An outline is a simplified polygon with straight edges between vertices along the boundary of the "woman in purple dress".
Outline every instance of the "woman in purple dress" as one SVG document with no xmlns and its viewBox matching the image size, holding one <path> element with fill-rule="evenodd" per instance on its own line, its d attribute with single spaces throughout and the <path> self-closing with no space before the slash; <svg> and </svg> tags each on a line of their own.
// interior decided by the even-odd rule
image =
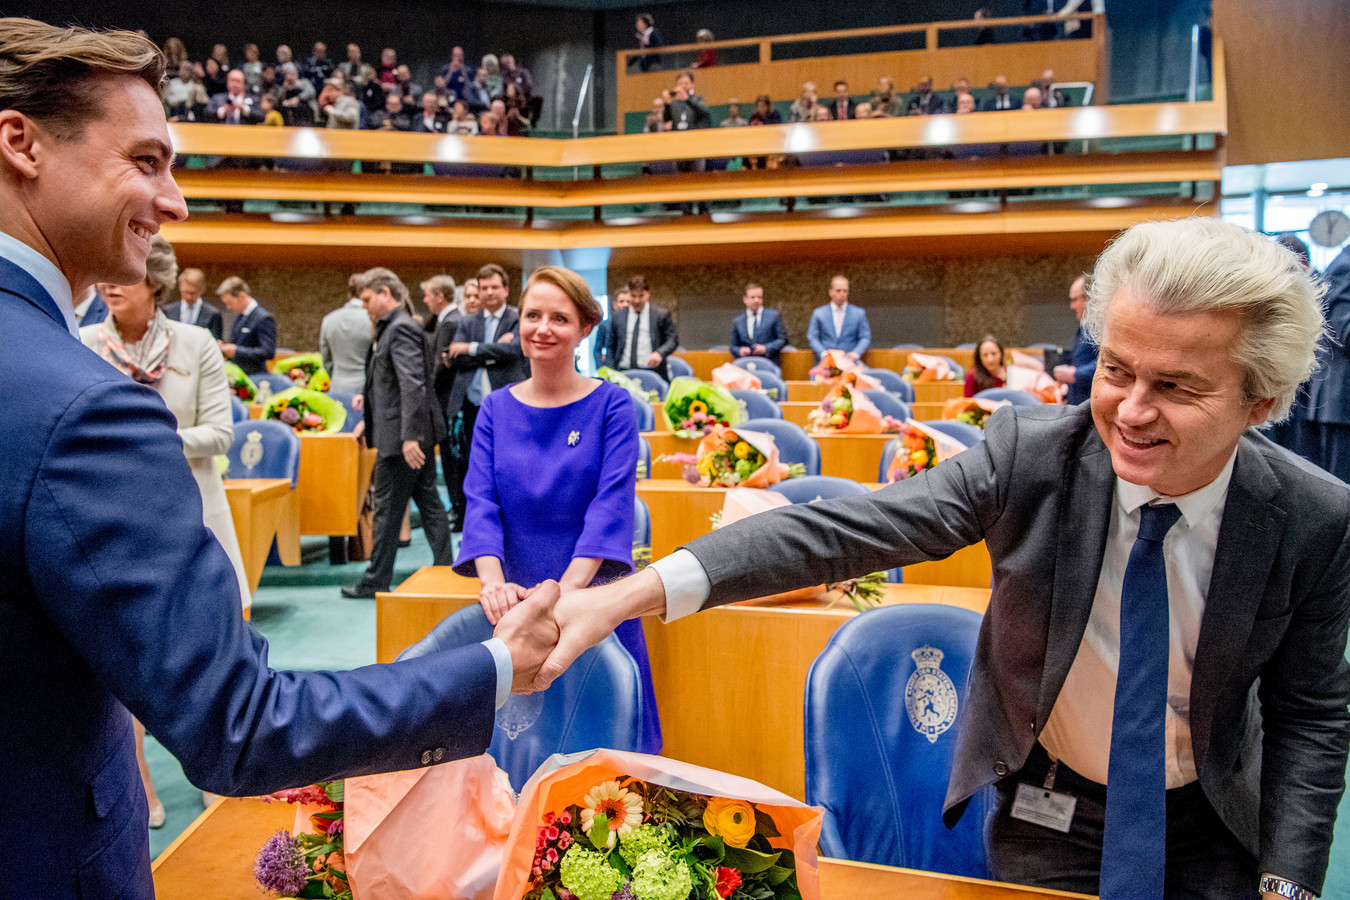
<svg viewBox="0 0 1350 900">
<path fill-rule="evenodd" d="M 465 486 L 466 516 L 455 571 L 481 580 L 480 604 L 493 625 L 534 585 L 555 578 L 565 592 L 631 573 L 638 435 L 628 391 L 607 382 L 581 375 L 574 366 L 577 347 L 601 319 L 600 307 L 579 275 L 560 267 L 544 266 L 534 272 L 522 293 L 519 325 L 523 351 L 531 366 L 531 378 L 485 396 L 475 426 Z M 616 628 L 616 635 L 640 667 L 643 686 L 643 751 L 659 753 L 661 738 L 645 643 L 639 620 Z"/>
</svg>

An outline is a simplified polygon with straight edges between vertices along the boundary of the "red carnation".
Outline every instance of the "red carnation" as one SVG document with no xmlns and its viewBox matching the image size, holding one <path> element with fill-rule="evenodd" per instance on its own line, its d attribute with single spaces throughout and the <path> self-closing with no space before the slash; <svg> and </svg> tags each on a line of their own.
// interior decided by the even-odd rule
<svg viewBox="0 0 1350 900">
<path fill-rule="evenodd" d="M 742 884 L 742 878 L 740 872 L 734 868 L 726 867 L 718 867 L 716 874 L 716 881 L 715 890 L 720 897 L 727 898 Z"/>
</svg>

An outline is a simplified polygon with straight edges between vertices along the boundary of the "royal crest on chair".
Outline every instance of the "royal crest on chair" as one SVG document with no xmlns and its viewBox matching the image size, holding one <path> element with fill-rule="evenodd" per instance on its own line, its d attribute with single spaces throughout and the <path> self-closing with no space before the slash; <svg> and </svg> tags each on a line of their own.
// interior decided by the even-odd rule
<svg viewBox="0 0 1350 900">
<path fill-rule="evenodd" d="M 253 469 L 261 462 L 264 452 L 264 448 L 262 444 L 262 435 L 257 431 L 248 433 L 246 443 L 240 450 L 239 458 L 246 468 Z"/>
<path fill-rule="evenodd" d="M 936 743 L 937 738 L 951 727 L 956 718 L 958 705 L 957 691 L 949 676 L 939 668 L 944 655 L 942 651 L 928 646 L 923 646 L 910 653 L 916 664 L 916 669 L 907 682 L 905 696 L 906 709 L 911 723 L 915 729 L 932 743 Z"/>
<path fill-rule="evenodd" d="M 525 695 L 511 695 L 496 716 L 496 724 L 506 735 L 509 740 L 514 741 L 520 735 L 532 728 L 542 713 L 544 700 L 542 692 Z"/>
</svg>

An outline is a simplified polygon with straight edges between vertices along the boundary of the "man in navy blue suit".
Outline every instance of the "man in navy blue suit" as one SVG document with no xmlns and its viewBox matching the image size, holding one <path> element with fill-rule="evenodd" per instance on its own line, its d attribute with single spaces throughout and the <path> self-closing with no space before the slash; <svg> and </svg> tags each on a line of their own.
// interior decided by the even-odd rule
<svg viewBox="0 0 1350 900">
<path fill-rule="evenodd" d="M 841 274 L 832 277 L 829 291 L 830 303 L 815 309 L 812 314 L 808 331 L 808 340 L 818 362 L 827 350 L 841 350 L 852 360 L 859 360 L 870 346 L 871 336 L 870 328 L 865 311 L 849 303 L 850 289 L 849 279 Z"/>
<path fill-rule="evenodd" d="M 1069 355 L 1069 361 L 1065 364 L 1056 366 L 1053 373 L 1056 380 L 1069 386 L 1064 401 L 1070 405 L 1076 405 L 1089 399 L 1093 378 L 1097 369 L 1098 347 L 1092 340 L 1081 323 L 1086 309 L 1088 291 L 1090 287 L 1090 276 L 1085 274 L 1075 279 L 1070 288 L 1070 306 L 1080 322 Z"/>
<path fill-rule="evenodd" d="M 1310 459 L 1332 474 L 1345 481 L 1350 481 L 1350 248 L 1341 252 L 1328 267 L 1325 273 L 1327 292 L 1324 300 L 1325 314 L 1333 341 L 1322 348 L 1320 366 L 1307 385 L 1306 421 L 1300 424 L 1309 437 L 1304 441 L 1314 454 Z"/>
<path fill-rule="evenodd" d="M 276 355 L 276 324 L 271 314 L 252 297 L 247 283 L 237 275 L 224 280 L 216 291 L 223 304 L 236 315 L 232 328 L 230 342 L 220 342 L 222 353 L 248 374 L 260 374 L 267 371 L 266 364 Z"/>
<path fill-rule="evenodd" d="M 253 795 L 336 777 L 416 767 L 483 752 L 490 742 L 495 708 L 514 684 L 526 689 L 558 632 L 520 627 L 551 607 L 532 597 L 499 624 L 493 640 L 405 662 L 336 673 L 277 672 L 268 667 L 268 643 L 242 620 L 234 568 L 202 520 L 202 503 L 169 412 L 156 392 L 134 382 L 82 346 L 75 332 L 72 300 L 98 281 L 130 285 L 144 280 L 151 239 L 163 223 L 186 219 L 187 208 L 171 174 L 172 151 L 157 88 L 164 75 L 163 57 L 149 40 L 128 32 L 97 33 L 20 19 L 0 19 L 0 384 L 37 387 L 8 393 L 0 428 L 0 544 L 6 548 L 0 566 L 0 766 L 14 786 L 0 796 L 0 818 L 10 826 L 0 853 L 6 896 L 150 899 L 154 894 L 147 839 L 148 811 L 131 738 L 133 714 L 168 748 L 197 787 L 227 795 Z"/>
<path fill-rule="evenodd" d="M 780 316 L 775 310 L 763 308 L 763 288 L 759 284 L 751 283 L 746 286 L 743 301 L 747 312 L 734 319 L 730 350 L 736 357 L 758 356 L 766 358 L 779 365 L 782 350 L 787 343 L 787 334 Z"/>
<path fill-rule="evenodd" d="M 205 275 L 200 269 L 189 268 L 180 272 L 178 280 L 180 300 L 166 306 L 164 311 L 167 318 L 174 321 L 206 328 L 219 342 L 223 337 L 223 320 L 218 308 L 202 300 L 205 290 Z"/>
</svg>

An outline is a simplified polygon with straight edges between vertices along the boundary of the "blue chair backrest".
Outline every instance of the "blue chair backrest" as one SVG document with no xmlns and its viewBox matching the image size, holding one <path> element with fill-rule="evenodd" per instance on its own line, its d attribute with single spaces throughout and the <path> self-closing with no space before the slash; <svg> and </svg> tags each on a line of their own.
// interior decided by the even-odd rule
<svg viewBox="0 0 1350 900">
<path fill-rule="evenodd" d="M 250 417 L 247 405 L 235 395 L 231 393 L 230 398 L 230 402 L 232 414 L 232 421 L 236 423 L 243 421 L 247 421 Z"/>
<path fill-rule="evenodd" d="M 1015 389 L 1003 388 L 989 388 L 975 394 L 976 398 L 985 399 L 993 401 L 1006 401 L 1015 406 L 1039 406 L 1044 404 L 1039 398 L 1027 392 Z"/>
<path fill-rule="evenodd" d="M 301 439 L 292 428 L 278 421 L 267 419 L 258 419 L 237 425 L 232 443 L 227 454 L 230 463 L 228 473 L 230 478 L 288 478 L 295 487 L 299 470 Z"/>
<path fill-rule="evenodd" d="M 760 380 L 762 389 L 771 400 L 780 404 L 787 401 L 787 385 L 780 375 L 764 370 L 755 370 L 753 374 Z"/>
<path fill-rule="evenodd" d="M 649 547 L 651 543 L 651 517 L 649 508 L 643 499 L 635 496 L 634 537 L 634 544 Z"/>
<path fill-rule="evenodd" d="M 970 350 L 975 350 L 977 346 L 977 343 L 964 343 L 956 345 L 955 349 Z"/>
<path fill-rule="evenodd" d="M 634 408 L 639 431 L 651 432 L 655 430 L 655 412 L 650 401 L 642 400 L 630 394 L 630 398 Z"/>
<path fill-rule="evenodd" d="M 896 454 L 902 445 L 898 437 L 887 442 L 884 447 L 880 462 L 877 481 L 881 483 L 887 483 L 887 475 Z"/>
<path fill-rule="evenodd" d="M 861 484 L 850 479 L 832 476 L 807 476 L 787 479 L 771 485 L 768 489 L 784 496 L 792 503 L 808 503 L 818 500 L 824 500 L 860 494 L 866 494 L 870 491 Z"/>
<path fill-rule="evenodd" d="M 758 374 L 766 370 L 781 379 L 781 368 L 769 359 L 762 357 L 747 356 L 734 359 L 732 364 Z"/>
<path fill-rule="evenodd" d="M 925 349 L 923 344 L 907 343 L 894 345 L 893 349 L 897 350 L 914 351 L 921 351 Z"/>
<path fill-rule="evenodd" d="M 652 467 L 652 455 L 650 443 L 646 438 L 639 436 L 639 462 L 645 464 L 639 477 L 650 479 Z"/>
<path fill-rule="evenodd" d="M 257 386 L 265 382 L 269 385 L 272 394 L 274 395 L 295 386 L 288 375 L 277 373 L 265 372 L 249 376 Z"/>
<path fill-rule="evenodd" d="M 639 368 L 624 370 L 623 373 L 638 382 L 642 389 L 648 391 L 657 391 L 658 399 L 665 400 L 668 389 L 668 382 L 653 370 Z"/>
<path fill-rule="evenodd" d="M 363 414 L 353 408 L 354 395 L 350 393 L 334 391 L 328 391 L 329 397 L 342 403 L 347 413 L 341 432 L 349 432 L 353 431 L 357 423 L 363 420 Z"/>
<path fill-rule="evenodd" d="M 825 856 L 981 878 L 988 878 L 983 829 L 992 803 L 989 790 L 975 795 L 957 826 L 949 831 L 942 822 L 942 809 L 967 692 L 967 680 L 982 616 L 964 608 L 930 604 L 906 604 L 877 608 L 854 617 L 837 630 L 808 673 L 805 698 L 805 801 L 826 809 L 819 847 Z"/>
<path fill-rule="evenodd" d="M 886 390 L 869 389 L 864 391 L 865 395 L 878 409 L 884 415 L 888 415 L 902 422 L 912 417 L 909 405 L 896 397 L 893 393 Z"/>
<path fill-rule="evenodd" d="M 1062 349 L 1060 345 L 1053 343 L 1043 342 L 1039 342 L 1028 345 L 1030 349 L 1039 349 L 1043 351 L 1048 350 L 1059 351 Z"/>
<path fill-rule="evenodd" d="M 922 423 L 934 430 L 949 435 L 969 447 L 984 439 L 984 431 L 976 426 L 953 420 L 930 420 Z"/>
<path fill-rule="evenodd" d="M 683 376 L 686 377 L 694 377 L 694 371 L 692 366 L 688 362 L 681 358 L 676 356 L 671 356 L 666 359 L 667 364 L 667 368 L 671 378 Z"/>
<path fill-rule="evenodd" d="M 741 402 L 746 414 L 745 418 L 771 418 L 780 419 L 784 418 L 782 407 L 776 402 L 770 399 L 762 392 L 749 389 L 733 389 L 729 392 Z"/>
<path fill-rule="evenodd" d="M 638 665 L 616 637 L 611 635 L 585 653 L 545 691 L 527 695 L 513 695 L 497 713 L 489 752 L 507 774 L 514 790 L 519 791 L 543 762 L 554 753 L 569 753 L 598 748 L 639 751 L 643 715 Z M 480 605 L 475 603 L 446 617 L 426 636 L 403 651 L 400 660 L 487 640 L 494 633 Z"/>
<path fill-rule="evenodd" d="M 821 475 L 821 461 L 819 444 L 799 425 L 784 420 L 765 418 L 755 418 L 743 422 L 741 426 L 747 430 L 765 432 L 772 435 L 779 450 L 780 461 L 789 464 L 800 463 L 804 465 L 806 475 Z"/>
<path fill-rule="evenodd" d="M 915 398 L 913 386 L 907 382 L 897 373 L 889 369 L 869 368 L 864 371 L 881 383 L 883 389 L 895 395 L 905 403 L 913 403 Z"/>
</svg>

